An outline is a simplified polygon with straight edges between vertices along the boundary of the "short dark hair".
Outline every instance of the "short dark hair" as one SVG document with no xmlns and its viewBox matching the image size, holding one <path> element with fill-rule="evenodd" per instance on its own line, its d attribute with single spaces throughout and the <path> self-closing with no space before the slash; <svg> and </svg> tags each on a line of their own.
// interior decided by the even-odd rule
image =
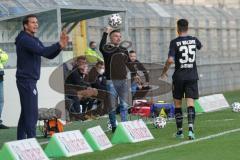
<svg viewBox="0 0 240 160">
<path fill-rule="evenodd" d="M 188 21 L 185 19 L 179 19 L 177 22 L 178 31 L 181 32 L 186 32 L 188 29 Z"/>
<path fill-rule="evenodd" d="M 130 49 L 129 54 L 134 53 L 136 54 L 137 53 L 133 50 L 131 50 Z"/>
<path fill-rule="evenodd" d="M 104 62 L 102 61 L 98 61 L 96 64 L 96 66 L 100 65 L 104 65 Z"/>
<path fill-rule="evenodd" d="M 75 67 L 79 66 L 79 63 L 82 62 L 86 63 L 87 61 L 86 56 L 80 55 L 82 56 L 75 57 L 73 60 L 72 65 L 75 69 Z"/>
<path fill-rule="evenodd" d="M 82 61 L 80 60 L 85 61 L 87 60 L 86 56 L 82 55 L 78 57 L 77 57 L 76 61 Z"/>
<path fill-rule="evenodd" d="M 94 41 L 90 41 L 89 45 L 90 47 L 93 43 L 97 43 Z"/>
<path fill-rule="evenodd" d="M 29 20 L 29 18 L 33 18 L 31 17 L 36 18 L 37 18 L 37 16 L 33 14 L 28 14 L 30 15 L 25 16 L 22 21 L 23 28 L 25 31 L 25 29 L 24 25 L 27 24 L 28 24 Z"/>
<path fill-rule="evenodd" d="M 110 36 L 114 33 L 121 33 L 119 29 L 115 30 L 114 30 L 110 32 L 109 36 Z"/>
</svg>

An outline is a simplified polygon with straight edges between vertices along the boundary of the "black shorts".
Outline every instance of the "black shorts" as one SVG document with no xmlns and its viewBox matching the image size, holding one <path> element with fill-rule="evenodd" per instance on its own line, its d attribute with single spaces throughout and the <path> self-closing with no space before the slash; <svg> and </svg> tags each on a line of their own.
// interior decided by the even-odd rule
<svg viewBox="0 0 240 160">
<path fill-rule="evenodd" d="M 198 84 L 197 80 L 173 80 L 173 84 L 172 88 L 173 98 L 176 99 L 180 100 L 185 97 L 186 98 L 198 99 L 199 97 L 198 88 Z"/>
</svg>

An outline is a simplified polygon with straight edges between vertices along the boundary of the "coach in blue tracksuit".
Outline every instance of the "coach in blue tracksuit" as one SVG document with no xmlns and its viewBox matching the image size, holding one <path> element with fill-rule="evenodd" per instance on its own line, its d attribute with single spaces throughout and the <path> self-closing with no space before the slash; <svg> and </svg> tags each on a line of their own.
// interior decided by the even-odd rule
<svg viewBox="0 0 240 160">
<path fill-rule="evenodd" d="M 18 124 L 17 133 L 17 140 L 36 137 L 36 126 L 38 118 L 38 92 L 36 86 L 37 81 L 40 77 L 41 57 L 42 56 L 49 59 L 53 59 L 55 57 L 60 53 L 62 49 L 66 47 L 68 42 L 68 37 L 66 32 L 62 32 L 59 42 L 52 45 L 53 46 L 45 47 L 40 40 L 34 36 L 38 29 L 38 21 L 36 15 L 29 15 L 23 18 L 23 26 L 24 30 L 20 32 L 16 39 L 15 45 L 16 43 L 17 61 L 16 82 L 20 97 L 21 107 L 21 112 Z"/>
</svg>

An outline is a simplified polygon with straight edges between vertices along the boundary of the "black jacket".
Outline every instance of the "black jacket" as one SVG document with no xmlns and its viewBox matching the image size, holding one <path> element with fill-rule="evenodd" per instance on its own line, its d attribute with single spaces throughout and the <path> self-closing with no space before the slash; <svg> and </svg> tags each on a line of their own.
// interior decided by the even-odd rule
<svg viewBox="0 0 240 160">
<path fill-rule="evenodd" d="M 126 69 L 128 62 L 128 52 L 126 48 L 120 46 L 120 47 L 111 46 L 110 44 L 106 44 L 108 34 L 105 32 L 104 32 L 100 43 L 100 47 L 99 49 L 101 52 L 103 56 L 105 65 L 105 73 L 107 80 L 120 80 L 127 79 L 127 69 Z M 109 49 L 110 48 L 112 49 Z"/>
<path fill-rule="evenodd" d="M 106 77 L 105 73 L 102 75 L 100 75 L 97 71 L 96 67 L 94 67 L 96 66 L 92 67 L 88 74 L 88 80 L 91 84 L 93 88 L 104 90 L 106 90 Z"/>
<path fill-rule="evenodd" d="M 96 78 L 96 80 L 93 84 L 92 82 L 92 87 L 98 89 L 103 90 L 107 90 L 106 83 L 106 77 L 103 73 L 103 75 L 98 75 Z"/>
<path fill-rule="evenodd" d="M 82 87 L 86 87 L 86 88 L 91 86 L 90 83 L 86 82 L 84 78 L 82 73 L 76 68 L 72 70 L 74 71 L 71 73 L 70 74 L 66 79 L 66 84 L 75 85 L 81 86 Z"/>
</svg>

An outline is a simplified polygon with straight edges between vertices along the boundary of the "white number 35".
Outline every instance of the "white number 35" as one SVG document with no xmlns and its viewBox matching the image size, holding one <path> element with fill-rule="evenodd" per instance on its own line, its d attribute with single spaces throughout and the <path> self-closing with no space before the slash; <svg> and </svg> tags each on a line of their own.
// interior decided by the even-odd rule
<svg viewBox="0 0 240 160">
<path fill-rule="evenodd" d="M 195 52 L 196 46 L 197 45 L 190 45 L 186 46 L 181 46 L 179 49 L 180 53 L 181 52 L 183 51 L 182 56 L 181 60 L 180 58 L 179 61 L 181 64 L 188 63 L 193 63 L 195 60 L 195 56 L 196 50 Z M 188 56 L 190 55 L 194 56 L 192 58 Z"/>
</svg>

